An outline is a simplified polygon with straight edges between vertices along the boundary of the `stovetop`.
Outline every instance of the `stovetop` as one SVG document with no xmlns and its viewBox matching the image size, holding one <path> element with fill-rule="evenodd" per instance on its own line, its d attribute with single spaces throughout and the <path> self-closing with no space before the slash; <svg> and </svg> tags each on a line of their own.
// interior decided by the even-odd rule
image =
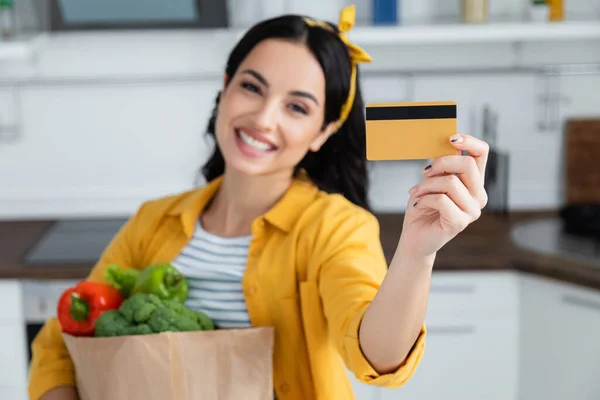
<svg viewBox="0 0 600 400">
<path fill-rule="evenodd" d="M 27 265 L 44 264 L 62 264 L 67 265 L 71 263 L 94 263 L 98 260 L 109 243 L 126 221 L 126 219 L 103 219 L 99 220 L 77 220 L 59 221 L 53 224 L 30 250 L 24 258 Z"/>
</svg>

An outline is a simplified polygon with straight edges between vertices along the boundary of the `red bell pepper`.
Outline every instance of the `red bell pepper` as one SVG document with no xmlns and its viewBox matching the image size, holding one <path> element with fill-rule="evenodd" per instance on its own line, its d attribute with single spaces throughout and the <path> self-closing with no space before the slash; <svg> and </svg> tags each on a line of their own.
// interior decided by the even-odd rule
<svg viewBox="0 0 600 400">
<path fill-rule="evenodd" d="M 94 327 L 95 322 L 102 313 L 108 310 L 118 309 L 124 300 L 124 298 L 120 291 L 110 285 L 102 283 L 89 281 L 82 281 L 74 287 L 67 289 L 61 296 L 58 303 L 57 312 L 57 317 L 63 332 L 75 336 L 93 336 L 95 330 Z"/>
</svg>

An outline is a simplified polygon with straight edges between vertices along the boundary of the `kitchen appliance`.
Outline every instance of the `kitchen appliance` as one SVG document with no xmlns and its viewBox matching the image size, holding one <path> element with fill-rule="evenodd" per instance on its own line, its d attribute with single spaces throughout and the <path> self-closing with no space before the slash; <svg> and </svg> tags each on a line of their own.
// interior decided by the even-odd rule
<svg viewBox="0 0 600 400">
<path fill-rule="evenodd" d="M 510 159 L 508 153 L 500 150 L 497 144 L 497 124 L 498 118 L 497 114 L 493 112 L 490 106 L 486 105 L 483 110 L 483 121 L 482 140 L 486 141 L 490 147 L 485 175 L 484 187 L 488 195 L 488 203 L 482 212 L 503 214 L 501 215 L 507 215 L 509 207 L 508 205 L 509 183 L 509 163 Z"/>
<path fill-rule="evenodd" d="M 565 204 L 559 212 L 563 222 L 563 227 L 566 232 L 584 237 L 591 237 L 600 238 L 600 168 L 597 163 L 600 156 L 600 119 L 568 119 L 565 126 L 565 166 L 566 172 L 565 177 L 566 195 Z"/>
<path fill-rule="evenodd" d="M 61 265 L 67 267 L 71 264 L 93 264 L 98 260 L 109 243 L 126 221 L 126 219 L 82 219 L 80 220 L 64 220 L 55 222 L 28 251 L 24 257 L 26 265 L 45 264 Z"/>
</svg>

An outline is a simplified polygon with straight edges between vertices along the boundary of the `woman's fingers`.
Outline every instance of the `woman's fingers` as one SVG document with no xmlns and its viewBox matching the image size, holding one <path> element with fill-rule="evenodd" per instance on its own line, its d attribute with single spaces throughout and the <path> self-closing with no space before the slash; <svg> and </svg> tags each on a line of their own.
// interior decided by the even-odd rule
<svg viewBox="0 0 600 400">
<path fill-rule="evenodd" d="M 489 147 L 488 143 L 467 134 L 458 134 L 450 137 L 451 144 L 459 151 L 467 151 L 469 156 L 473 158 L 477 166 L 477 168 L 483 181 L 485 175 L 485 171 L 489 154 Z"/>
<path fill-rule="evenodd" d="M 418 198 L 414 204 L 414 208 L 427 212 L 429 210 L 434 210 L 438 212 L 440 216 L 439 220 L 442 227 L 446 230 L 454 234 L 463 230 L 472 222 L 471 217 L 460 209 L 446 194 L 428 194 Z"/>
<path fill-rule="evenodd" d="M 446 176 L 450 174 L 455 174 L 473 197 L 477 200 L 480 208 L 484 208 L 488 201 L 488 197 L 484 187 L 484 179 L 479 170 L 476 160 L 470 156 L 456 156 L 444 156 L 436 159 L 424 169 L 423 173 L 426 178 L 425 180 L 438 176 Z"/>
<path fill-rule="evenodd" d="M 478 199 L 474 197 L 460 179 L 454 175 L 438 175 L 440 176 L 428 177 L 419 184 L 412 188 L 409 192 L 411 196 L 417 198 L 432 194 L 441 194 L 445 195 L 461 210 L 469 215 L 474 219 L 480 218 L 481 210 Z"/>
</svg>

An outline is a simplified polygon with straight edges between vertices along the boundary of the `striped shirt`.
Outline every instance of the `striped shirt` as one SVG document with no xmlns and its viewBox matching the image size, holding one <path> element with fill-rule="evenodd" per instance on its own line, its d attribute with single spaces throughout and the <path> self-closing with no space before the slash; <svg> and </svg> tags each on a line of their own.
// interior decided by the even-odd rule
<svg viewBox="0 0 600 400">
<path fill-rule="evenodd" d="M 229 238 L 217 236 L 204 230 L 199 220 L 196 224 L 193 236 L 187 245 L 172 263 L 188 280 L 190 288 L 188 298 L 185 305 L 191 308 L 202 312 L 212 319 L 217 328 L 239 328 L 251 326 L 246 306 L 242 285 L 242 279 L 246 266 L 248 249 L 252 238 L 252 235 Z"/>
<path fill-rule="evenodd" d="M 189 295 L 185 306 L 205 313 L 212 320 L 217 328 L 241 328 L 251 326 L 244 298 L 242 279 L 246 265 L 249 246 L 252 239 L 251 235 L 231 238 L 218 236 L 205 231 L 200 222 L 197 221 L 192 239 L 172 263 L 188 280 L 190 287 Z M 278 400 L 275 391 L 273 399 Z"/>
</svg>

